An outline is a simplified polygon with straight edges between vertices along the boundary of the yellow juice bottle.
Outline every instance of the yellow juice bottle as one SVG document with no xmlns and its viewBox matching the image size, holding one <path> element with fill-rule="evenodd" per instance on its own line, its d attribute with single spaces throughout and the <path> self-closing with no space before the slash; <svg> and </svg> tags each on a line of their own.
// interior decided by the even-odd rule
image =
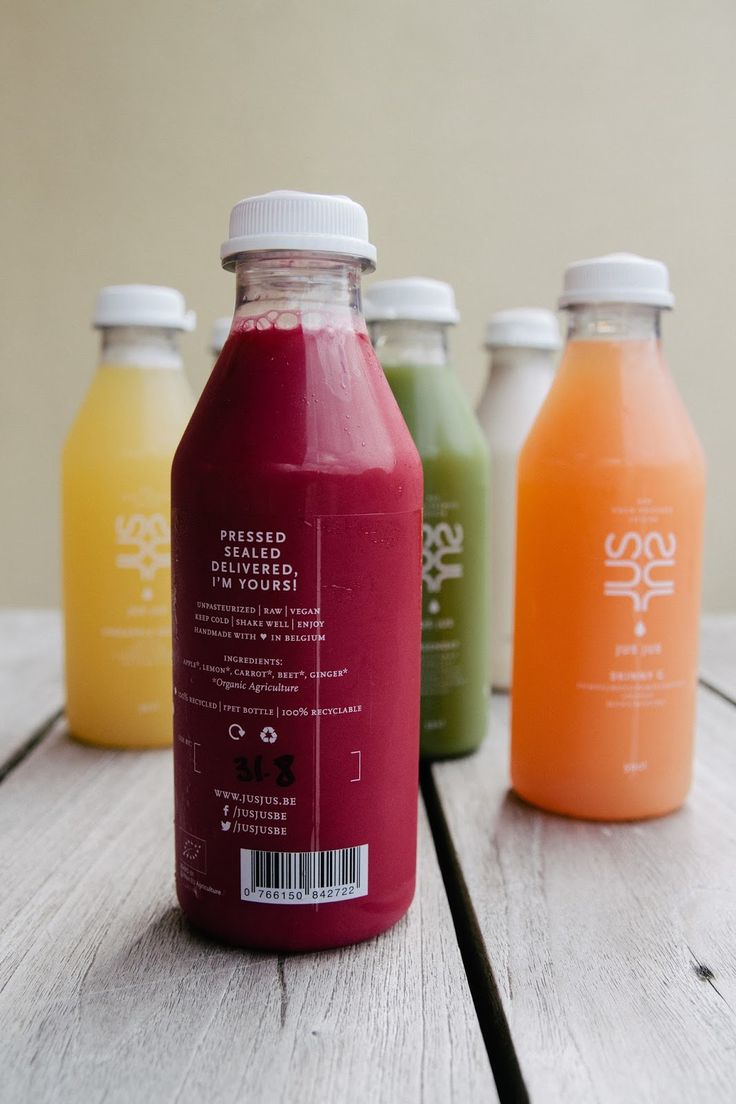
<svg viewBox="0 0 736 1104">
<path fill-rule="evenodd" d="M 170 472 L 172 456 L 191 413 L 193 401 L 178 349 L 178 332 L 194 328 L 194 317 L 177 291 L 167 288 L 133 285 L 104 288 L 99 295 L 94 323 L 102 332 L 102 353 L 98 370 L 65 442 L 62 465 L 62 533 L 67 715 L 72 735 L 89 744 L 128 748 L 165 746 L 172 741 L 170 511 Z"/>
</svg>

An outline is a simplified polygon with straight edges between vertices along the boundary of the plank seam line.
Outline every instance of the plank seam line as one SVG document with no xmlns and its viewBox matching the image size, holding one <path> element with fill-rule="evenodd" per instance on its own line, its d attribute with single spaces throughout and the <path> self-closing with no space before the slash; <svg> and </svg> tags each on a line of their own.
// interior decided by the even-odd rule
<svg viewBox="0 0 736 1104">
<path fill-rule="evenodd" d="M 27 757 L 43 740 L 63 714 L 63 708 L 59 708 L 46 720 L 39 725 L 32 734 L 5 762 L 0 765 L 0 784 L 4 781 Z"/>
<path fill-rule="evenodd" d="M 529 1104 L 529 1095 L 523 1077 L 506 1016 L 474 908 L 445 816 L 430 765 L 420 765 L 421 791 L 443 880 L 458 943 L 481 1033 L 497 1088 L 500 1104 Z"/>
<path fill-rule="evenodd" d="M 698 681 L 699 681 L 700 685 L 732 706 L 736 706 L 736 699 L 710 682 L 705 678 L 701 676 Z"/>
</svg>

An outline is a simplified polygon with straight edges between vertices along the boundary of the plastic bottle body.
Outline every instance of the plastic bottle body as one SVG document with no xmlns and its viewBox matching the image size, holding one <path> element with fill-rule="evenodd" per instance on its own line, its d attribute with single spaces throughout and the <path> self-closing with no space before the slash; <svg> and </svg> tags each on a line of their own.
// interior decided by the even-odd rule
<svg viewBox="0 0 736 1104">
<path fill-rule="evenodd" d="M 67 716 L 72 734 L 82 741 L 105 746 L 140 748 L 171 744 L 170 479 L 171 458 L 193 407 L 191 394 L 171 332 L 132 328 L 105 331 L 102 362 L 65 442 L 62 466 L 63 572 L 66 657 Z"/>
<path fill-rule="evenodd" d="M 421 746 L 423 757 L 446 757 L 470 753 L 478 748 L 488 729 L 488 454 L 482 433 L 462 388 L 447 359 L 446 327 L 436 323 L 412 321 L 385 321 L 372 324 L 372 334 L 383 368 L 420 454 L 424 471 Z"/>
<path fill-rule="evenodd" d="M 705 468 L 701 447 L 661 355 L 656 308 L 605 304 L 572 311 L 570 337 L 560 370 L 519 459 L 515 637 L 512 712 L 512 785 L 523 798 L 552 811 L 592 819 L 630 819 L 660 815 L 678 807 L 687 795 L 691 774 L 697 654 Z"/>
<path fill-rule="evenodd" d="M 491 472 L 489 506 L 490 552 L 490 684 L 496 689 L 507 690 L 511 683 L 513 624 L 517 470 L 518 456 L 551 385 L 554 374 L 554 350 L 508 347 L 493 350 L 488 382 L 479 403 L 477 413 L 489 447 Z"/>
<path fill-rule="evenodd" d="M 359 263 L 307 253 L 247 254 L 238 265 L 238 305 L 233 327 L 178 451 L 173 470 L 175 644 L 174 648 L 177 887 L 182 908 L 196 925 L 234 944 L 290 950 L 336 946 L 365 939 L 391 926 L 407 910 L 415 890 L 421 541 L 421 466 L 373 353 L 359 312 Z"/>
</svg>

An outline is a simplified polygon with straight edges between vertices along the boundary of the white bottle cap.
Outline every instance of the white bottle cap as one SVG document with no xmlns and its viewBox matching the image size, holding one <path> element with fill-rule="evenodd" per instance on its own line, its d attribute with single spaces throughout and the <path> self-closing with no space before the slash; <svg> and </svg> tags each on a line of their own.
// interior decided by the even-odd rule
<svg viewBox="0 0 736 1104">
<path fill-rule="evenodd" d="M 540 308 L 515 308 L 495 312 L 489 317 L 486 328 L 486 348 L 519 347 L 554 351 L 562 346 L 557 318 L 553 312 Z"/>
<path fill-rule="evenodd" d="M 572 263 L 565 269 L 563 291 L 559 299 L 559 307 L 564 308 L 578 304 L 610 303 L 619 302 L 670 308 L 674 306 L 674 298 L 669 287 L 669 276 L 667 268 L 662 262 L 627 253 L 616 253 Z"/>
<path fill-rule="evenodd" d="M 451 324 L 456 324 L 460 317 L 456 307 L 453 289 L 449 284 L 430 278 L 412 277 L 379 282 L 370 286 L 363 298 L 364 314 L 367 322 L 391 320 L 412 320 Z"/>
<path fill-rule="evenodd" d="M 227 340 L 229 335 L 232 323 L 232 316 L 226 316 L 218 319 L 214 322 L 212 327 L 209 347 L 211 352 L 219 355 Z"/>
<path fill-rule="evenodd" d="M 232 209 L 229 225 L 229 239 L 222 246 L 220 252 L 223 268 L 234 270 L 237 255 L 245 252 L 279 250 L 299 250 L 325 252 L 363 258 L 366 268 L 374 269 L 377 249 L 368 241 L 368 222 L 366 213 L 362 206 L 345 196 L 312 194 L 295 191 L 274 191 L 266 194 L 243 199 Z"/>
<path fill-rule="evenodd" d="M 196 313 L 186 310 L 184 298 L 179 291 L 168 287 L 145 285 L 119 285 L 104 287 L 98 294 L 92 326 L 99 328 L 130 326 L 140 326 L 172 329 L 192 332 L 196 325 Z"/>
</svg>

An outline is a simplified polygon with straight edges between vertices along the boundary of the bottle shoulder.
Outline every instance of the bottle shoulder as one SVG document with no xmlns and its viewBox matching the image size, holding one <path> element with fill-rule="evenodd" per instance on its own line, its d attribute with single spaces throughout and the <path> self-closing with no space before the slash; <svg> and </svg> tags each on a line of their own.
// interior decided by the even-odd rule
<svg viewBox="0 0 736 1104">
<path fill-rule="evenodd" d="M 703 448 L 689 419 L 681 418 L 675 427 L 671 422 L 629 423 L 623 422 L 610 428 L 608 432 L 568 435 L 548 432 L 546 427 L 535 424 L 520 451 L 518 462 L 521 480 L 547 473 L 557 479 L 565 478 L 583 483 L 595 483 L 623 478 L 625 473 L 671 471 L 694 485 L 704 485 L 707 465 Z"/>
<path fill-rule="evenodd" d="M 91 453 L 105 455 L 141 451 L 171 455 L 185 428 L 194 406 L 193 395 L 184 371 L 167 369 L 139 370 L 124 368 L 113 373 L 99 372 L 95 375 L 69 428 L 64 447 L 64 456 Z"/>
<path fill-rule="evenodd" d="M 370 346 L 342 336 L 322 343 L 289 332 L 263 342 L 274 355 L 268 359 L 258 346 L 258 338 L 232 342 L 217 363 L 178 448 L 173 465 L 174 497 L 180 505 L 197 501 L 217 504 L 219 510 L 240 503 L 243 510 L 264 512 L 290 510 L 297 513 L 369 513 L 419 509 L 422 495 L 422 468 L 418 453 Z"/>
<path fill-rule="evenodd" d="M 552 385 L 554 373 L 551 367 L 548 371 L 529 372 L 523 375 L 510 373 L 502 376 L 491 376 L 478 402 L 477 417 L 492 453 L 517 453 L 524 443 Z"/>
<path fill-rule="evenodd" d="M 487 462 L 488 451 L 484 434 L 460 379 L 451 368 L 444 366 L 402 366 L 398 368 L 384 366 L 384 372 L 421 456 L 425 460 L 446 455 L 465 457 L 470 461 Z"/>
<path fill-rule="evenodd" d="M 628 356 L 616 358 L 608 353 L 589 363 L 574 357 L 562 366 L 542 406 L 523 447 L 520 464 L 553 463 L 571 466 L 612 467 L 627 465 L 657 466 L 690 464 L 704 467 L 703 451 L 686 407 L 661 357 Z"/>
</svg>

